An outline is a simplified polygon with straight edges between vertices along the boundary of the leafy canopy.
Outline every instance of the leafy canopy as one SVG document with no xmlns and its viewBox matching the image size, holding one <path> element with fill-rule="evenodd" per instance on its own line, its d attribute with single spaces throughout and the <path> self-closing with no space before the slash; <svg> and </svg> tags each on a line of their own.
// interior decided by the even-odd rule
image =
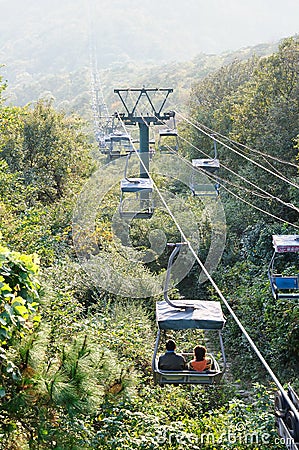
<svg viewBox="0 0 299 450">
<path fill-rule="evenodd" d="M 37 278 L 38 267 L 34 256 L 26 255 L 11 251 L 1 245 L 0 250 L 0 345 L 9 345 L 9 343 L 16 335 L 23 336 L 31 332 L 40 321 L 40 317 L 38 313 L 39 307 L 39 291 L 40 287 Z"/>
</svg>

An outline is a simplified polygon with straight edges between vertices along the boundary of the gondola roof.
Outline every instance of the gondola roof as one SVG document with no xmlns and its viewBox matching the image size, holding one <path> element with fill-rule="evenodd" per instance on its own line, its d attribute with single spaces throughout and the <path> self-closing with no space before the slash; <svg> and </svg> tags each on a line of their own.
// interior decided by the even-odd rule
<svg viewBox="0 0 299 450">
<path fill-rule="evenodd" d="M 156 303 L 156 316 L 158 325 L 160 329 L 168 330 L 200 329 L 204 329 L 219 330 L 223 328 L 225 323 L 225 319 L 222 311 L 220 302 L 215 301 L 195 300 L 182 300 L 180 301 L 171 301 L 176 306 L 182 306 L 182 308 L 177 308 L 170 306 L 170 304 L 165 301 L 160 301 Z"/>
<path fill-rule="evenodd" d="M 276 252 L 278 253 L 295 252 L 299 252 L 299 235 L 273 235 L 272 238 L 273 242 L 273 246 Z"/>
</svg>

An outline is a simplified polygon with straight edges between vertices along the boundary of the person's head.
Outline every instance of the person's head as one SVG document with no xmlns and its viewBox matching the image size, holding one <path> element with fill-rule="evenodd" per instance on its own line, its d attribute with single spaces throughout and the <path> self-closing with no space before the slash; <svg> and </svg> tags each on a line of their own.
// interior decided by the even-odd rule
<svg viewBox="0 0 299 450">
<path fill-rule="evenodd" d="M 166 343 L 166 350 L 169 351 L 174 351 L 176 347 L 175 341 L 171 339 L 169 339 Z"/>
<path fill-rule="evenodd" d="M 199 345 L 195 347 L 194 348 L 194 354 L 197 361 L 201 361 L 205 358 L 206 354 L 206 348 L 203 346 Z"/>
</svg>

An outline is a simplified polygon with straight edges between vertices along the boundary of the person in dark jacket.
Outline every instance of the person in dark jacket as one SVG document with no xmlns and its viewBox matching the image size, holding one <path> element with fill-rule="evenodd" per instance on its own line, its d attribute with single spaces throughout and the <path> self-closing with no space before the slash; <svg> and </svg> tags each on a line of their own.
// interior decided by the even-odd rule
<svg viewBox="0 0 299 450">
<path fill-rule="evenodd" d="M 176 343 L 171 339 L 166 342 L 166 350 L 165 354 L 160 356 L 159 358 L 158 367 L 160 370 L 170 370 L 177 371 L 182 370 L 186 367 L 186 363 L 185 358 L 181 355 L 175 353 Z"/>
</svg>

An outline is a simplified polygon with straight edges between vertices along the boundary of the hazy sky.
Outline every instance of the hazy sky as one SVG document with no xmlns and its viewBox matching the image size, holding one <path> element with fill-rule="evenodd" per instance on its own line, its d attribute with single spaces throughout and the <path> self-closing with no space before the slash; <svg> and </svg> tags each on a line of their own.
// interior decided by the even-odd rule
<svg viewBox="0 0 299 450">
<path fill-rule="evenodd" d="M 175 9 L 173 0 L 153 0 L 145 3 L 154 6 L 150 13 L 153 20 L 161 9 L 166 21 L 172 21 L 173 30 L 183 35 L 187 45 L 191 45 L 194 52 L 216 53 L 228 50 L 235 50 L 245 46 L 271 42 L 299 33 L 299 0 L 181 0 L 180 5 Z M 175 36 L 170 35 L 168 39 L 175 41 Z"/>
<path fill-rule="evenodd" d="M 177 60 L 187 59 L 200 53 L 218 53 L 263 43 L 270 43 L 297 34 L 299 30 L 299 0 L 152 0 L 131 2 L 120 0 L 0 0 L 1 13 L 0 20 L 0 58 L 18 59 L 27 46 L 29 54 L 34 53 L 35 44 L 40 52 L 49 53 L 48 47 L 56 40 L 55 45 L 60 48 L 73 43 L 73 47 L 82 42 L 88 34 L 88 9 L 93 10 L 92 15 L 102 54 L 106 52 L 108 61 L 110 52 L 121 55 L 126 55 L 131 59 L 152 58 L 153 52 L 157 51 L 155 58 L 161 61 L 169 56 L 170 60 Z M 22 41 L 25 36 L 28 40 L 22 49 Z"/>
<path fill-rule="evenodd" d="M 197 33 L 198 46 L 202 48 L 204 52 L 216 52 L 239 48 L 245 46 L 249 46 L 260 43 L 275 41 L 279 39 L 293 35 L 299 32 L 299 0 L 198 0 L 198 8 L 199 30 L 202 25 L 206 33 L 201 34 Z"/>
</svg>

